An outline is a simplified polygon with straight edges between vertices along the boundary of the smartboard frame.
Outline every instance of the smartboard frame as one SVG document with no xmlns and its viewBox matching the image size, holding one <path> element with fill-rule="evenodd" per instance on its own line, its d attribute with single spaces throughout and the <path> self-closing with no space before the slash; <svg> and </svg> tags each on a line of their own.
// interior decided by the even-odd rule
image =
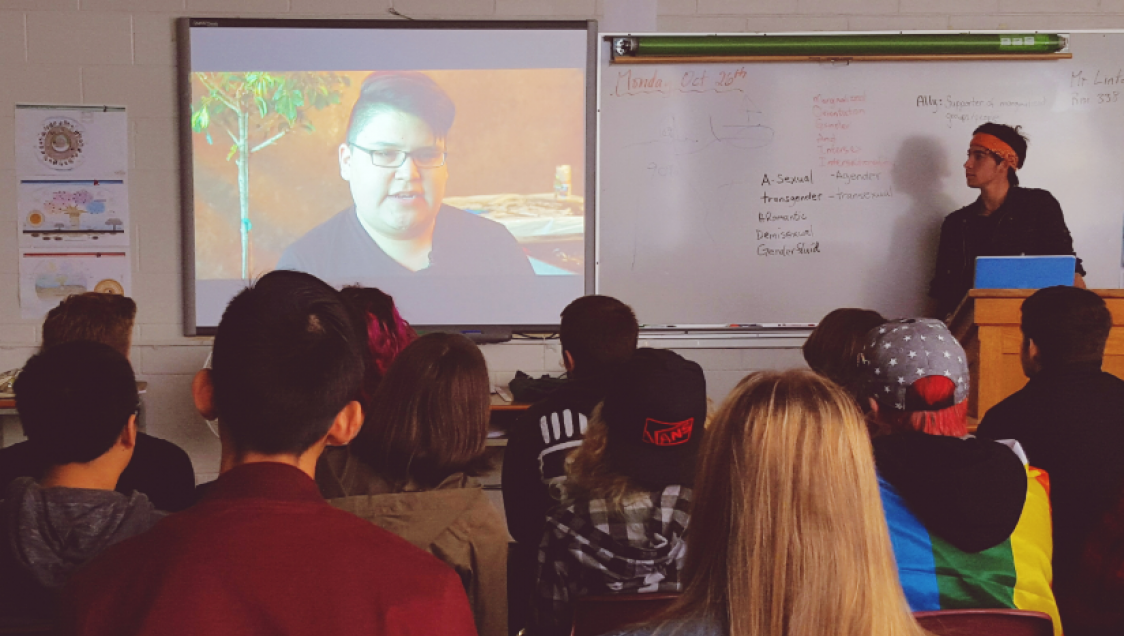
<svg viewBox="0 0 1124 636">
<path fill-rule="evenodd" d="M 584 294 L 595 293 L 597 218 L 596 160 L 598 81 L 598 29 L 596 20 L 454 21 L 388 19 L 279 19 L 185 17 L 177 19 L 177 116 L 179 132 L 181 249 L 183 300 L 183 332 L 185 336 L 214 336 L 218 325 L 198 325 L 197 317 L 195 250 L 196 245 L 193 156 L 193 139 L 191 121 L 191 29 L 196 28 L 276 28 L 431 30 L 438 31 L 473 30 L 493 30 L 501 34 L 506 31 L 565 30 L 585 31 L 586 35 L 585 76 L 584 259 Z M 413 325 L 421 331 L 458 331 L 468 333 L 493 332 L 497 330 L 514 332 L 556 332 L 558 323 L 536 324 Z"/>
</svg>

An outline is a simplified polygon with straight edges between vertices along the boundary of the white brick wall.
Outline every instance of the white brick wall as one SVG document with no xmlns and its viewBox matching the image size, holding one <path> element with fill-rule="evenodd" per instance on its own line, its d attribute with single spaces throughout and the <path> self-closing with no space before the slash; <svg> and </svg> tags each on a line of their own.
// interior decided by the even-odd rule
<svg viewBox="0 0 1124 636">
<path fill-rule="evenodd" d="M 501 19 L 520 17 L 578 19 L 599 17 L 609 0 L 0 0 L 0 229 L 0 370 L 19 365 L 32 353 L 39 334 L 37 321 L 20 320 L 18 306 L 13 141 L 15 103 L 104 104 L 128 106 L 131 125 L 131 206 L 135 227 L 134 295 L 140 306 L 133 360 L 140 378 L 148 381 L 149 431 L 183 445 L 193 456 L 201 477 L 217 471 L 217 442 L 193 412 L 189 391 L 191 378 L 206 356 L 207 343 L 181 337 L 180 265 L 173 22 L 177 16 L 214 14 L 248 17 L 327 17 L 390 18 L 388 8 L 418 18 Z M 1124 28 L 1124 0 L 732 0 L 658 0 L 659 30 L 673 32 L 824 31 L 891 29 Z M 710 397 L 720 400 L 739 379 L 753 369 L 799 366 L 800 354 L 791 341 L 752 349 L 681 349 L 707 369 Z M 517 371 L 558 374 L 562 370 L 557 342 L 492 345 L 484 348 L 495 383 L 507 382 Z"/>
</svg>

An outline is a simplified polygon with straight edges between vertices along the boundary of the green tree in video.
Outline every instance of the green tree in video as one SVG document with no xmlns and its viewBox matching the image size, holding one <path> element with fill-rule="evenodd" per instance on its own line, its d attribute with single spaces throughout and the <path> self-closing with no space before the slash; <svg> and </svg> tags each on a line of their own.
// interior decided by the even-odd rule
<svg viewBox="0 0 1124 636">
<path fill-rule="evenodd" d="M 288 134 L 300 129 L 312 132 L 313 126 L 306 116 L 310 109 L 321 109 L 340 102 L 342 88 L 350 84 L 349 78 L 330 72 L 298 72 L 286 73 L 246 72 L 240 73 L 209 72 L 193 74 L 203 88 L 202 95 L 192 103 L 191 123 L 193 132 L 206 134 L 207 143 L 213 143 L 212 130 L 225 132 L 232 142 L 227 160 L 233 159 L 237 167 L 238 177 L 241 248 L 241 274 L 243 279 L 249 278 L 252 267 L 250 236 L 252 228 L 249 211 L 249 156 L 276 143 Z"/>
</svg>

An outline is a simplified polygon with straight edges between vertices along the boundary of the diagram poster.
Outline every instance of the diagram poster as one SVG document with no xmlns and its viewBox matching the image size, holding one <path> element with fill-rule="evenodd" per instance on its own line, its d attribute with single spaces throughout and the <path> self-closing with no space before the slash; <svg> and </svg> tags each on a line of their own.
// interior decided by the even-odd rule
<svg viewBox="0 0 1124 636">
<path fill-rule="evenodd" d="M 128 135 L 126 114 L 123 108 L 87 108 L 75 109 L 19 106 L 16 110 L 16 163 L 17 177 L 21 180 L 37 179 L 70 180 L 84 179 L 121 180 L 125 178 L 128 165 Z"/>
<path fill-rule="evenodd" d="M 130 220 L 128 194 L 128 124 L 124 108 L 84 106 L 17 106 L 15 140 L 17 203 L 16 230 L 19 237 L 19 290 L 22 318 L 40 319 L 69 295 L 90 292 L 129 294 L 131 289 Z"/>
<path fill-rule="evenodd" d="M 69 295 L 91 292 L 131 295 L 130 258 L 127 250 L 56 252 L 33 250 L 20 250 L 20 289 L 21 315 L 25 318 L 41 318 Z"/>
<path fill-rule="evenodd" d="M 100 246 L 125 247 L 129 245 L 129 218 L 127 189 L 122 181 L 21 181 L 18 186 L 18 202 L 20 225 L 20 248 L 62 249 L 78 247 L 95 248 Z"/>
</svg>

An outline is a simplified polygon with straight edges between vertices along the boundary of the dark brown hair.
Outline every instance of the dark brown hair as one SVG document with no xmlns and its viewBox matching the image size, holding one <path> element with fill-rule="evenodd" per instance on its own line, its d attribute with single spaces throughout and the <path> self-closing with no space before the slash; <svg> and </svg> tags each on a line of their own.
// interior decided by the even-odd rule
<svg viewBox="0 0 1124 636">
<path fill-rule="evenodd" d="M 42 329 L 42 350 L 67 342 L 78 341 L 93 341 L 109 345 L 128 359 L 132 332 L 137 309 L 135 302 L 129 297 L 108 293 L 88 292 L 67 297 L 57 306 L 49 311 Z"/>
<path fill-rule="evenodd" d="M 485 361 L 478 347 L 460 334 L 431 333 L 419 338 L 405 348 L 390 367 L 372 399 L 364 426 L 352 445 L 355 455 L 397 486 L 414 479 L 422 487 L 434 487 L 453 473 L 480 474 L 488 468 L 485 445 L 489 421 L 490 382 Z"/>
<path fill-rule="evenodd" d="M 1021 310 L 1021 329 L 1025 339 L 1031 339 L 1037 345 L 1043 365 L 1055 366 L 1079 362 L 1101 361 L 1112 324 L 1112 317 L 1104 300 L 1094 292 L 1070 286 L 1055 286 L 1038 290 L 1024 301 Z"/>
<path fill-rule="evenodd" d="M 236 295 L 224 310 L 214 341 L 211 376 L 214 388 L 214 405 L 221 425 L 230 435 L 239 451 L 253 451 L 266 454 L 301 454 L 326 436 L 340 411 L 359 394 L 364 365 L 355 330 L 337 290 L 311 274 L 289 270 L 273 270 Z"/>
<path fill-rule="evenodd" d="M 570 353 L 580 374 L 585 375 L 602 371 L 608 367 L 626 362 L 636 350 L 639 332 L 639 326 L 634 313 L 630 307 L 616 298 L 600 295 L 591 295 L 578 298 L 572 302 L 562 311 L 559 337 L 563 350 Z"/>
<path fill-rule="evenodd" d="M 858 359 L 863 349 L 865 335 L 872 329 L 886 322 L 885 318 L 875 311 L 855 308 L 840 308 L 827 314 L 808 338 L 803 346 L 803 354 L 806 362 L 813 371 L 837 383 L 858 400 L 860 390 L 858 372 Z"/>
</svg>

